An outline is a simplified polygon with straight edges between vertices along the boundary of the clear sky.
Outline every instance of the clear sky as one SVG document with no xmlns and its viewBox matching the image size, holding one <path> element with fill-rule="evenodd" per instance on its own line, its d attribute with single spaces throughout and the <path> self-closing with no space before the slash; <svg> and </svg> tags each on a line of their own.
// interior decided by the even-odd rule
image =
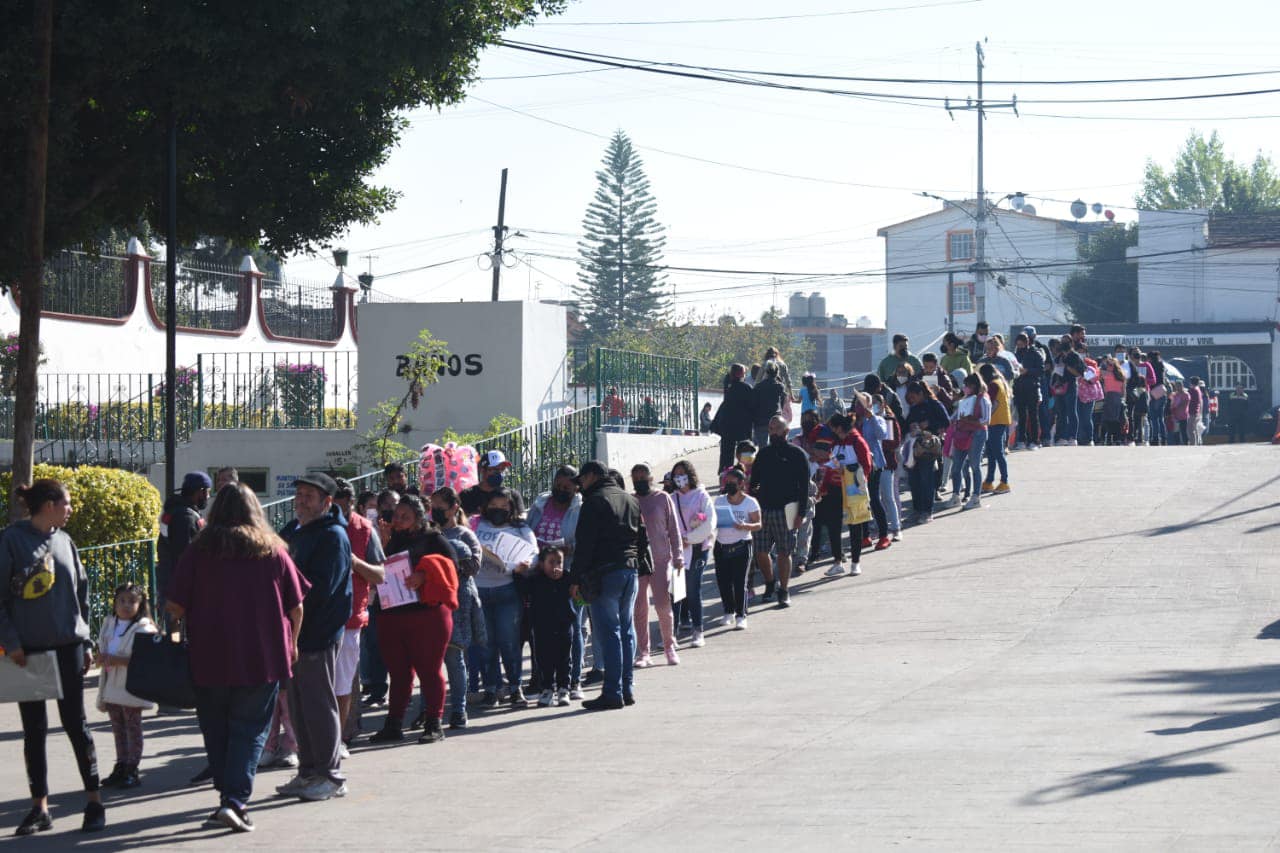
<svg viewBox="0 0 1280 853">
<path fill-rule="evenodd" d="M 607 136 L 621 127 L 640 149 L 668 238 L 667 264 L 819 275 L 883 268 L 884 248 L 875 228 L 929 212 L 940 203 L 915 195 L 922 190 L 953 198 L 972 197 L 976 181 L 975 115 L 946 112 L 938 102 L 893 103 L 839 95 L 771 90 L 613 69 L 493 47 L 481 59 L 480 75 L 466 102 L 440 111 L 421 110 L 376 181 L 403 193 L 399 206 L 376 226 L 353 229 L 345 240 L 354 273 L 374 254 L 375 289 L 397 297 L 424 301 L 488 299 L 491 275 L 476 260 L 490 247 L 501 168 L 510 168 L 506 219 L 516 266 L 504 272 L 502 298 L 567 298 L 576 279 L 576 263 L 537 255 L 576 256 L 576 242 Z M 993 197 L 1024 190 L 1041 215 L 1068 217 L 1067 204 L 1075 197 L 1113 207 L 1120 218 L 1129 218 L 1146 160 L 1169 163 L 1189 132 L 1219 130 L 1231 155 L 1242 160 L 1273 152 L 1280 125 L 1280 94 L 1160 103 L 1035 103 L 1047 99 L 1138 98 L 1280 88 L 1280 60 L 1272 37 L 1280 23 L 1280 4 L 1260 0 L 1212 4 L 1123 0 L 1047 3 L 1040 0 L 797 0 L 793 2 L 580 0 L 561 16 L 507 34 L 524 42 L 626 57 L 738 69 L 860 76 L 973 79 L 975 41 L 985 39 L 988 81 L 987 98 L 1019 97 L 1021 117 L 995 110 L 986 122 L 986 185 Z M 770 276 L 670 273 L 676 312 L 760 314 L 774 302 Z M 884 282 L 873 277 L 798 279 L 782 276 L 776 290 L 780 308 L 794 289 L 823 291 L 831 311 L 884 321 Z M 1194 82 L 1047 86 L 1028 81 L 1195 75 L 1273 70 L 1270 75 Z M 832 81 L 831 88 L 964 99 L 976 91 L 972 84 L 903 85 Z M 291 276 L 330 282 L 335 274 L 327 258 L 294 258 L 286 269 Z M 805 16 L 695 23 L 689 20 Z"/>
</svg>

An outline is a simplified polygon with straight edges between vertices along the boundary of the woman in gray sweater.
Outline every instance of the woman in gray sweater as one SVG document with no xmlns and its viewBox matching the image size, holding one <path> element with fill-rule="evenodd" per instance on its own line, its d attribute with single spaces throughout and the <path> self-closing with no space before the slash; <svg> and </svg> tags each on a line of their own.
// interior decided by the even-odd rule
<svg viewBox="0 0 1280 853">
<path fill-rule="evenodd" d="M 73 542 L 64 529 L 73 509 L 67 489 L 57 480 L 43 479 L 16 491 L 28 510 L 29 518 L 9 526 L 0 535 L 0 642 L 11 662 L 25 667 L 28 653 L 54 651 L 63 695 L 57 704 L 60 720 L 73 748 L 89 802 L 84 812 L 82 830 L 89 833 L 105 828 L 105 813 L 101 802 L 95 746 L 86 721 L 83 698 L 83 675 L 88 671 L 88 579 Z M 15 832 L 25 836 L 53 828 L 48 808 L 46 741 L 48 722 L 45 700 L 18 703 L 24 736 L 24 754 L 33 806 Z"/>
</svg>

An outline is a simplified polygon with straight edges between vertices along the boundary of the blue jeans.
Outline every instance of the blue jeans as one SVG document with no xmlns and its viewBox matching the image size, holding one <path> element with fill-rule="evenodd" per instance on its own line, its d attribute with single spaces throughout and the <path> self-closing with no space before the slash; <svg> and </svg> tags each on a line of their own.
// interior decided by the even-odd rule
<svg viewBox="0 0 1280 853">
<path fill-rule="evenodd" d="M 1094 402 L 1083 403 L 1077 401 L 1078 415 L 1078 425 L 1077 442 L 1081 445 L 1089 445 L 1093 443 L 1094 427 L 1093 417 L 1094 407 Z"/>
<path fill-rule="evenodd" d="M 496 692 L 501 682 L 502 669 L 506 671 L 507 685 L 513 690 L 521 685 L 522 667 L 520 624 L 523 602 L 513 582 L 496 588 L 480 588 L 479 593 L 488 633 L 487 661 L 484 671 L 484 688 L 486 692 Z"/>
<path fill-rule="evenodd" d="M 917 515 L 925 517 L 931 516 L 933 511 L 935 494 L 935 462 L 931 459 L 925 460 L 916 460 L 908 475 L 909 487 L 912 498 L 912 507 Z"/>
<path fill-rule="evenodd" d="M 448 681 L 449 704 L 448 709 L 451 714 L 465 714 L 468 688 L 468 672 L 465 649 L 452 643 L 446 648 L 445 665 Z"/>
<path fill-rule="evenodd" d="M 378 609 L 371 606 L 368 611 L 369 620 L 367 626 L 361 631 L 359 669 L 362 688 L 371 698 L 382 699 L 388 694 L 388 673 L 377 644 L 376 622 Z"/>
<path fill-rule="evenodd" d="M 636 570 L 623 568 L 610 571 L 603 575 L 600 592 L 590 604 L 593 634 L 596 640 L 596 649 L 603 661 L 604 673 L 601 697 L 610 700 L 617 700 L 632 693 L 636 638 L 633 621 L 634 607 L 638 586 Z"/>
<path fill-rule="evenodd" d="M 996 469 L 998 468 L 1001 482 L 1008 482 L 1008 471 L 1006 454 L 1009 428 L 1007 425 L 990 425 L 985 451 L 988 465 L 985 483 L 993 483 Z"/>
<path fill-rule="evenodd" d="M 205 746 L 215 789 L 220 792 L 222 805 L 232 804 L 243 809 L 251 797 L 257 767 L 277 699 L 279 683 L 273 682 L 251 687 L 196 687 L 197 715 Z"/>
<path fill-rule="evenodd" d="M 1166 396 L 1161 398 L 1150 400 L 1147 419 L 1150 427 L 1150 444 L 1167 444 L 1167 432 L 1165 422 L 1165 410 L 1168 401 Z"/>
<path fill-rule="evenodd" d="M 880 502 L 885 514 L 888 533 L 901 532 L 901 518 L 899 492 L 898 470 L 885 470 L 881 472 L 879 483 L 879 492 Z M 886 531 L 881 530 L 881 536 L 887 535 Z"/>
<path fill-rule="evenodd" d="M 705 545 L 691 545 L 691 557 L 686 568 L 686 594 L 684 599 L 678 603 L 676 617 L 677 624 L 691 626 L 694 631 L 701 632 L 703 627 L 703 612 L 702 589 L 703 575 L 708 563 L 708 550 Z"/>
<path fill-rule="evenodd" d="M 967 450 L 954 450 L 952 474 L 953 492 L 958 495 L 960 491 L 962 476 L 967 470 L 971 475 L 972 490 L 970 495 L 978 495 L 979 484 L 982 480 L 981 464 L 986 443 L 988 437 L 987 430 L 983 429 L 973 433 L 972 444 Z"/>
<path fill-rule="evenodd" d="M 1079 427 L 1079 417 L 1077 401 L 1077 390 L 1074 378 L 1068 380 L 1066 393 L 1055 398 L 1055 405 L 1058 409 L 1056 440 L 1076 440 Z"/>
</svg>

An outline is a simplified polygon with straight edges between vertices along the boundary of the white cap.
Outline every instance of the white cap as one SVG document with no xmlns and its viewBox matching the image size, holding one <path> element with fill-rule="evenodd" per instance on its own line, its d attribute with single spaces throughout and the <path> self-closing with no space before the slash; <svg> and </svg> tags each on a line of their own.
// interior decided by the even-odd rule
<svg viewBox="0 0 1280 853">
<path fill-rule="evenodd" d="M 483 456 L 482 463 L 485 468 L 492 470 L 511 466 L 511 464 L 500 450 L 490 450 Z"/>
</svg>

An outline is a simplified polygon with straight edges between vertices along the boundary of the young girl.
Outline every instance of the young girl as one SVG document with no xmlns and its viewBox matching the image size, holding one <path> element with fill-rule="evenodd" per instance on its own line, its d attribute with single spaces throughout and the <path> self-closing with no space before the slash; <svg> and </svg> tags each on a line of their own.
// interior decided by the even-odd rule
<svg viewBox="0 0 1280 853">
<path fill-rule="evenodd" d="M 538 707 L 569 706 L 571 647 L 571 632 L 575 617 L 569 593 L 569 578 L 564 571 L 564 554 L 558 546 L 544 546 L 539 553 L 535 572 L 530 575 L 530 589 L 540 684 Z"/>
<path fill-rule="evenodd" d="M 134 788 L 140 784 L 138 769 L 143 748 L 142 711 L 154 708 L 154 704 L 133 696 L 126 689 L 127 669 L 136 636 L 154 634 L 158 631 L 149 619 L 147 596 L 143 587 L 129 583 L 116 588 L 114 596 L 114 613 L 103 621 L 98 639 L 99 661 L 101 669 L 97 708 L 108 713 L 115 741 L 117 761 L 111 774 L 100 782 L 104 787 Z"/>
<path fill-rule="evenodd" d="M 722 474 L 722 493 L 715 501 L 716 516 L 724 521 L 717 521 L 717 539 L 714 549 L 715 572 L 724 610 L 723 625 L 733 625 L 738 631 L 748 628 L 746 590 L 751 561 L 752 533 L 762 528 L 760 507 L 757 501 L 746 493 L 747 476 L 740 467 L 732 467 Z"/>
</svg>

